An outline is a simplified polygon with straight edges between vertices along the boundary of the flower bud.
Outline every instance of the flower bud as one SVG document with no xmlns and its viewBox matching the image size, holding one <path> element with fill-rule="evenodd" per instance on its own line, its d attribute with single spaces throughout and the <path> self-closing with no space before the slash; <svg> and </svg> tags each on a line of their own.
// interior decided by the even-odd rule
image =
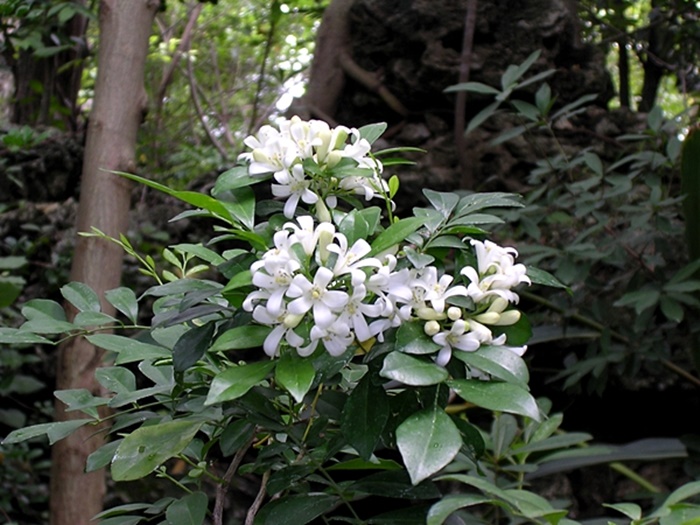
<svg viewBox="0 0 700 525">
<path fill-rule="evenodd" d="M 484 324 L 493 325 L 497 324 L 500 320 L 501 314 L 494 312 L 488 312 L 487 312 L 474 316 L 473 319 L 480 323 Z"/>
<path fill-rule="evenodd" d="M 509 303 L 505 298 L 498 296 L 493 301 L 489 307 L 487 311 L 490 312 L 501 313 L 505 310 Z"/>
<path fill-rule="evenodd" d="M 337 150 L 333 150 L 327 155 L 326 159 L 326 163 L 327 167 L 331 168 L 338 164 L 343 157 L 341 151 Z"/>
<path fill-rule="evenodd" d="M 415 309 L 415 314 L 420 318 L 424 320 L 441 320 L 446 318 L 446 314 L 438 312 L 432 308 L 426 307 L 420 307 Z"/>
<path fill-rule="evenodd" d="M 462 311 L 459 307 L 453 306 L 452 306 L 447 309 L 447 316 L 450 320 L 455 321 L 461 318 L 462 316 Z"/>
<path fill-rule="evenodd" d="M 332 220 L 331 215 L 325 203 L 321 197 L 315 204 L 315 208 L 316 216 L 320 223 L 330 223 Z"/>
<path fill-rule="evenodd" d="M 437 321 L 433 320 L 429 321 L 424 324 L 424 331 L 427 335 L 431 337 L 435 335 L 440 332 L 440 325 Z"/>
<path fill-rule="evenodd" d="M 284 318 L 283 324 L 287 328 L 294 328 L 299 325 L 305 314 L 288 314 Z"/>
<path fill-rule="evenodd" d="M 518 322 L 521 316 L 521 312 L 518 310 L 509 310 L 502 313 L 498 322 L 493 324 L 499 326 L 507 326 L 512 325 Z"/>
<path fill-rule="evenodd" d="M 316 229 L 317 241 L 317 252 L 319 259 L 321 265 L 325 264 L 329 257 L 330 253 L 327 246 L 332 243 L 335 233 L 335 228 L 331 222 L 321 222 Z"/>
</svg>

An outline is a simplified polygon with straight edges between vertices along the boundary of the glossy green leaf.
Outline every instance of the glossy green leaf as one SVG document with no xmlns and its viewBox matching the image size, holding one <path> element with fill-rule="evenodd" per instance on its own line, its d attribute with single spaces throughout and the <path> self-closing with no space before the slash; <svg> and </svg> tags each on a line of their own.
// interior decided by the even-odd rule
<svg viewBox="0 0 700 525">
<path fill-rule="evenodd" d="M 411 416 L 399 425 L 396 430 L 396 442 L 413 484 L 417 485 L 421 481 L 436 473 L 450 463 L 458 453 L 462 445 L 462 438 L 452 419 L 439 407 L 433 407 L 419 412 Z"/>
<path fill-rule="evenodd" d="M 112 461 L 118 447 L 122 440 L 123 439 L 117 439 L 102 446 L 89 455 L 86 461 L 86 472 L 92 472 L 108 466 Z"/>
<path fill-rule="evenodd" d="M 410 322 L 402 323 L 397 330 L 395 348 L 398 351 L 408 354 L 429 354 L 437 352 L 441 347 L 430 339 L 425 333 L 423 327 L 423 322 L 418 321 L 416 322 Z"/>
<path fill-rule="evenodd" d="M 372 144 L 384 133 L 387 128 L 387 123 L 381 122 L 366 125 L 359 128 L 360 136 L 365 139 L 371 144 Z"/>
<path fill-rule="evenodd" d="M 138 479 L 146 476 L 167 460 L 183 451 L 196 435 L 203 423 L 185 420 L 174 420 L 139 428 L 126 436 L 118 447 L 113 459 L 111 468 L 112 478 L 116 481 L 126 481 Z"/>
<path fill-rule="evenodd" d="M 452 352 L 454 357 L 469 365 L 477 368 L 485 372 L 494 377 L 507 382 L 518 384 L 526 389 L 529 379 L 529 374 L 527 366 L 524 360 L 516 354 L 507 348 L 496 346 L 483 346 L 474 352 Z"/>
<path fill-rule="evenodd" d="M 390 226 L 379 234 L 371 244 L 372 249 L 368 256 L 374 256 L 388 249 L 397 244 L 404 242 L 408 236 L 420 228 L 423 224 L 423 219 L 416 217 L 409 217 L 400 220 Z"/>
<path fill-rule="evenodd" d="M 500 93 L 498 89 L 480 82 L 475 82 L 466 82 L 457 84 L 449 87 L 444 90 L 446 92 L 451 92 L 464 91 L 482 94 L 492 95 L 496 95 Z"/>
<path fill-rule="evenodd" d="M 126 316 L 128 320 L 135 324 L 137 323 L 138 317 L 138 302 L 134 291 L 126 287 L 119 287 L 105 292 L 105 299 L 111 304 L 120 312 Z"/>
<path fill-rule="evenodd" d="M 330 466 L 325 469 L 331 471 L 334 470 L 401 470 L 403 467 L 398 463 L 392 460 L 376 459 L 368 461 L 358 458 L 330 465 Z"/>
<path fill-rule="evenodd" d="M 457 494 L 453 495 L 447 495 L 431 507 L 428 514 L 426 525 L 441 525 L 446 521 L 449 516 L 459 509 L 486 503 L 494 503 L 494 500 L 485 496 L 472 494 Z"/>
<path fill-rule="evenodd" d="M 429 189 L 423 189 L 423 193 L 433 207 L 446 219 L 449 217 L 456 207 L 459 201 L 459 197 L 457 194 L 450 192 L 440 192 Z"/>
<path fill-rule="evenodd" d="M 368 239 L 370 227 L 366 219 L 355 209 L 353 209 L 343 218 L 338 227 L 339 232 L 346 236 L 346 237 L 350 246 L 360 239 Z"/>
<path fill-rule="evenodd" d="M 281 356 L 275 369 L 275 378 L 277 383 L 287 390 L 298 403 L 301 403 L 313 383 L 316 373 L 311 360 L 299 357 L 296 353 L 287 352 Z"/>
<path fill-rule="evenodd" d="M 107 390 L 118 394 L 131 392 L 136 389 L 136 379 L 134 374 L 129 369 L 122 367 L 116 366 L 114 367 L 100 367 L 95 372 L 95 377 L 99 384 Z"/>
<path fill-rule="evenodd" d="M 202 492 L 193 492 L 176 501 L 169 505 L 166 511 L 166 519 L 168 525 L 202 525 L 206 516 L 208 504 L 208 498 L 206 494 Z"/>
<path fill-rule="evenodd" d="M 88 389 L 80 388 L 82 389 L 75 389 L 59 390 L 54 392 L 54 396 L 66 405 L 66 411 L 74 411 L 79 410 L 96 419 L 99 417 L 97 407 L 104 406 L 109 403 L 110 398 L 98 397 L 94 396 Z"/>
<path fill-rule="evenodd" d="M 262 347 L 264 341 L 271 331 L 271 327 L 259 325 L 246 325 L 229 329 L 216 339 L 210 349 L 211 352 L 244 349 Z"/>
<path fill-rule="evenodd" d="M 604 502 L 603 506 L 617 511 L 623 514 L 632 520 L 637 520 L 641 519 L 642 513 L 642 509 L 637 504 L 631 503 L 605 504 Z"/>
<path fill-rule="evenodd" d="M 267 360 L 238 366 L 233 366 L 218 374 L 213 380 L 204 405 L 208 405 L 219 403 L 236 399 L 242 396 L 254 386 L 263 381 L 275 366 L 276 362 Z"/>
<path fill-rule="evenodd" d="M 169 358 L 173 357 L 171 351 L 164 347 L 142 342 L 134 339 L 114 334 L 93 334 L 85 337 L 94 345 L 109 351 L 118 353 L 115 363 L 117 365 L 149 359 Z"/>
<path fill-rule="evenodd" d="M 25 331 L 13 328 L 4 327 L 0 327 L 0 344 L 52 344 L 51 340 L 29 331 Z"/>
<path fill-rule="evenodd" d="M 464 400 L 489 410 L 506 412 L 529 417 L 537 421 L 541 420 L 539 410 L 535 400 L 530 393 L 521 387 L 511 383 L 495 382 L 489 382 L 477 380 L 452 380 L 447 383 Z"/>
<path fill-rule="evenodd" d="M 154 181 L 135 175 L 123 172 L 111 171 L 113 173 L 135 181 L 172 196 L 182 201 L 197 207 L 208 211 L 214 216 L 222 219 L 231 224 L 235 224 L 235 221 L 225 206 L 217 200 L 207 195 L 191 191 L 180 191 L 174 190 Z"/>
<path fill-rule="evenodd" d="M 341 430 L 348 442 L 358 453 L 362 459 L 369 461 L 380 438 L 390 414 L 389 401 L 382 386 L 373 384 L 372 377 L 368 372 L 360 381 L 351 393 L 346 402 L 341 417 Z"/>
<path fill-rule="evenodd" d="M 21 277 L 9 275 L 0 275 L 0 308 L 4 308 L 14 303 L 21 293 L 26 283 L 26 281 Z"/>
<path fill-rule="evenodd" d="M 184 333 L 177 341 L 173 348 L 173 363 L 175 371 L 181 372 L 186 370 L 197 362 L 205 353 L 210 346 L 213 336 L 215 327 L 213 323 L 207 323 L 207 324 L 193 328 Z"/>
<path fill-rule="evenodd" d="M 322 494 L 310 494 L 304 495 L 286 496 L 272 501 L 263 507 L 255 518 L 254 525 L 305 525 L 322 515 L 336 506 L 339 501 L 339 497 Z"/>
<path fill-rule="evenodd" d="M 90 287 L 83 283 L 77 282 L 72 282 L 63 286 L 60 290 L 63 297 L 75 307 L 78 311 L 82 312 L 86 311 L 99 312 L 101 308 L 99 299 L 97 295 Z"/>
<path fill-rule="evenodd" d="M 49 443 L 52 444 L 66 437 L 79 428 L 95 421 L 91 418 L 89 419 L 80 419 L 40 424 L 27 427 L 15 430 L 9 433 L 2 442 L 4 444 L 10 444 L 19 443 L 39 436 L 46 435 L 49 439 Z"/>
<path fill-rule="evenodd" d="M 228 211 L 236 219 L 249 230 L 254 229 L 255 205 L 255 195 L 252 189 L 246 186 L 234 189 L 221 196 L 219 201 Z"/>
<path fill-rule="evenodd" d="M 267 179 L 263 177 L 251 177 L 249 174 L 249 170 L 248 166 L 237 166 L 222 173 L 217 179 L 214 187 L 212 190 L 212 195 L 217 196 L 222 193 L 228 191 L 247 186 L 253 185 Z"/>
<path fill-rule="evenodd" d="M 527 276 L 531 279 L 532 284 L 538 284 L 552 287 L 565 289 L 571 293 L 570 288 L 557 279 L 554 275 L 544 270 L 530 266 L 528 266 L 526 272 Z"/>
<path fill-rule="evenodd" d="M 427 386 L 440 383 L 448 379 L 448 374 L 445 369 L 431 362 L 415 358 L 400 352 L 395 351 L 390 353 L 385 357 L 380 374 L 383 377 L 395 380 L 407 385 L 416 386 Z"/>
<path fill-rule="evenodd" d="M 75 329 L 74 325 L 66 320 L 66 315 L 61 305 L 54 301 L 43 299 L 33 299 L 24 304 L 21 310 L 22 314 L 28 321 L 22 325 L 21 330 L 33 332 L 41 334 L 55 334 L 69 332 Z"/>
<path fill-rule="evenodd" d="M 255 430 L 255 426 L 251 422 L 244 419 L 240 419 L 230 422 L 222 433 L 219 439 L 219 445 L 225 457 L 231 456 L 253 437 Z"/>
</svg>

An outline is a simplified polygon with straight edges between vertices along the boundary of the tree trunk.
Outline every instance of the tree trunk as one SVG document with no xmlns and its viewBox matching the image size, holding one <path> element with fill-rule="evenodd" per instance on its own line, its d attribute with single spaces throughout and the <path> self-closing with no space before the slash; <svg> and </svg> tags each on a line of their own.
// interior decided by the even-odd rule
<svg viewBox="0 0 700 525">
<path fill-rule="evenodd" d="M 94 105 L 89 124 L 76 231 L 89 231 L 93 225 L 114 238 L 127 231 L 131 192 L 128 181 L 104 170 L 134 171 L 136 134 L 146 108 L 146 94 L 143 86 L 144 68 L 152 25 L 158 3 L 154 0 L 102 0 L 99 13 L 100 43 Z M 57 443 L 53 450 L 51 485 L 51 525 L 92 525 L 91 518 L 101 510 L 105 487 L 104 471 L 84 473 L 86 457 L 103 444 L 103 434 L 95 434 L 95 428 L 86 428 Z M 116 245 L 98 238 L 78 237 L 71 272 L 71 280 L 86 283 L 102 297 L 105 291 L 120 286 L 123 251 Z M 95 369 L 101 364 L 102 352 L 83 339 L 74 339 L 58 350 L 57 389 L 85 388 L 96 393 L 100 391 L 94 377 Z M 64 420 L 81 417 L 77 412 L 65 413 L 62 403 L 56 402 L 56 420 Z M 111 314 L 115 311 L 103 301 L 103 311 Z"/>
</svg>

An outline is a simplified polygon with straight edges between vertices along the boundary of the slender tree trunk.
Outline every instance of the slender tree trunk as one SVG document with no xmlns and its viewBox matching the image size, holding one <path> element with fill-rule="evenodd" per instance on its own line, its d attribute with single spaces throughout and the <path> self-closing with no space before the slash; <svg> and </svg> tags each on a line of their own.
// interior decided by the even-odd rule
<svg viewBox="0 0 700 525">
<path fill-rule="evenodd" d="M 99 13 L 100 43 L 94 104 L 90 119 L 81 186 L 81 194 L 77 222 L 77 231 L 89 231 L 93 225 L 112 237 L 127 231 L 130 204 L 130 186 L 126 180 L 105 170 L 134 171 L 136 134 L 145 111 L 144 69 L 149 37 L 158 2 L 154 0 L 102 0 Z M 57 443 L 53 450 L 51 485 L 51 525 L 92 525 L 91 518 L 101 510 L 105 489 L 104 471 L 84 473 L 86 457 L 104 443 L 102 434 L 95 435 L 95 428 L 86 428 Z M 115 244 L 96 238 L 78 237 L 71 272 L 71 280 L 86 283 L 102 297 L 104 291 L 120 286 L 123 251 Z M 85 388 L 99 393 L 99 386 L 94 379 L 95 369 L 101 364 L 102 352 L 83 339 L 75 339 L 58 350 L 57 389 Z M 79 413 L 65 412 L 62 403 L 56 402 L 56 420 L 64 420 L 80 417 Z M 104 312 L 113 313 L 111 307 L 103 303 Z"/>
</svg>

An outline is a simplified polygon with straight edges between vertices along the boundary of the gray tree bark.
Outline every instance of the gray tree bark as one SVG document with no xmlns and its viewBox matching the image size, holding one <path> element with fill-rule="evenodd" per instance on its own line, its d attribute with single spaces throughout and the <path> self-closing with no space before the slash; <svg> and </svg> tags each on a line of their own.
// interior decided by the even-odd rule
<svg viewBox="0 0 700 525">
<path fill-rule="evenodd" d="M 131 191 L 128 181 L 105 170 L 134 171 L 136 135 L 144 114 L 147 100 L 143 85 L 144 68 L 153 21 L 159 2 L 155 0 L 102 0 L 99 13 L 100 43 L 94 104 L 89 123 L 76 231 L 89 231 L 93 225 L 114 238 L 127 231 Z M 92 525 L 91 518 L 101 510 L 105 491 L 105 476 L 103 471 L 84 473 L 87 456 L 104 443 L 102 433 L 96 433 L 94 428 L 84 428 L 56 444 L 53 450 L 50 503 L 52 525 Z M 117 245 L 97 238 L 78 237 L 71 272 L 71 280 L 86 283 L 102 297 L 105 291 L 120 286 L 123 253 Z M 95 369 L 102 363 L 102 352 L 83 339 L 75 339 L 58 349 L 57 389 L 85 388 L 99 394 L 99 387 L 94 378 Z M 82 417 L 79 413 L 65 411 L 62 403 L 56 402 L 56 419 L 60 421 Z M 103 301 L 103 312 L 113 313 L 113 308 Z"/>
</svg>

